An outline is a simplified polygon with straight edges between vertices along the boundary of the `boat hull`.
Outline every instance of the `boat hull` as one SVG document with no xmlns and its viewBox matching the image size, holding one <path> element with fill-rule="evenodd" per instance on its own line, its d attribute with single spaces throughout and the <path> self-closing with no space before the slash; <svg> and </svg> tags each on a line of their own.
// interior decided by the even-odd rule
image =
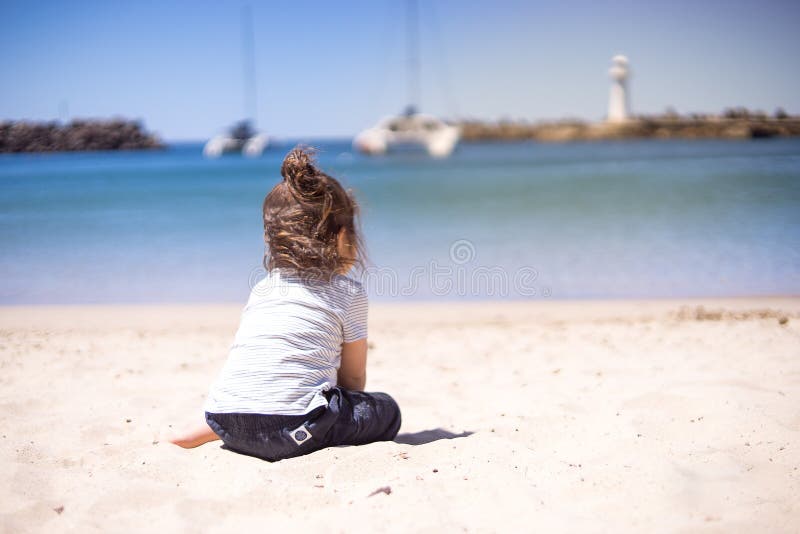
<svg viewBox="0 0 800 534">
<path fill-rule="evenodd" d="M 421 149 L 427 152 L 430 156 L 440 158 L 449 156 L 455 148 L 460 138 L 460 129 L 456 126 L 449 125 L 435 119 L 426 116 L 416 115 L 416 116 L 387 119 L 376 126 L 363 131 L 357 135 L 353 142 L 354 148 L 367 155 L 379 155 L 400 150 Z"/>
<path fill-rule="evenodd" d="M 204 147 L 203 152 L 204 156 L 208 158 L 216 158 L 228 153 L 235 153 L 240 152 L 244 155 L 250 157 L 260 157 L 269 144 L 269 139 L 267 135 L 263 134 L 259 134 L 244 140 L 238 139 L 226 136 L 217 136 L 208 141 Z"/>
</svg>

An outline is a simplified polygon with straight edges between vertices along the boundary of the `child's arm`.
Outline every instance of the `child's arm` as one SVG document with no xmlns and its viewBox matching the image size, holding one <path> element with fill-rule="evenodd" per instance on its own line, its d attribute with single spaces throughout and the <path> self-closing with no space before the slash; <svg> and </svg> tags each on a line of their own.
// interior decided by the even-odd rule
<svg viewBox="0 0 800 534">
<path fill-rule="evenodd" d="M 348 390 L 363 391 L 365 386 L 366 380 L 367 339 L 363 338 L 352 342 L 342 344 L 341 361 L 337 376 L 338 386 Z"/>
</svg>

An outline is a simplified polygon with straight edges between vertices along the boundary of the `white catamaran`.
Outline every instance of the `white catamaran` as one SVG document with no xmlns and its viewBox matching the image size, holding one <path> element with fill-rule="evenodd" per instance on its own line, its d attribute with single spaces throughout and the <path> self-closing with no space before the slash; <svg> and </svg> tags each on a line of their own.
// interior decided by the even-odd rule
<svg viewBox="0 0 800 534">
<path fill-rule="evenodd" d="M 415 106 L 409 105 L 403 114 L 384 118 L 374 126 L 359 133 L 353 140 L 353 145 L 356 150 L 369 155 L 378 155 L 400 149 L 421 148 L 434 157 L 447 157 L 453 152 L 460 138 L 461 132 L 458 126 L 448 124 L 434 116 L 417 112 Z M 408 99 L 412 102 L 419 101 L 419 64 L 417 48 L 418 41 L 416 0 L 409 0 L 407 7 L 407 65 Z"/>
<path fill-rule="evenodd" d="M 233 127 L 228 135 L 223 135 L 215 136 L 206 143 L 204 147 L 203 153 L 206 157 L 213 158 L 219 157 L 225 153 L 240 152 L 246 156 L 255 157 L 260 156 L 269 144 L 269 139 L 267 135 L 254 132 L 249 121 L 245 120 L 239 122 Z"/>
<path fill-rule="evenodd" d="M 266 134 L 257 132 L 253 127 L 257 113 L 257 98 L 255 69 L 254 36 L 251 11 L 249 6 L 244 6 L 242 19 L 243 31 L 244 97 L 246 112 L 251 118 L 240 121 L 226 134 L 215 136 L 206 143 L 203 150 L 204 157 L 213 158 L 219 157 L 226 153 L 240 153 L 250 157 L 260 157 L 269 144 L 269 138 Z"/>
<path fill-rule="evenodd" d="M 356 149 L 366 154 L 375 155 L 383 154 L 391 150 L 420 147 L 426 150 L 433 157 L 447 157 L 452 153 L 460 137 L 460 132 L 457 126 L 449 125 L 433 116 L 416 112 L 413 107 L 409 107 L 403 115 L 384 118 L 375 126 L 359 133 L 354 140 L 354 145 Z"/>
</svg>

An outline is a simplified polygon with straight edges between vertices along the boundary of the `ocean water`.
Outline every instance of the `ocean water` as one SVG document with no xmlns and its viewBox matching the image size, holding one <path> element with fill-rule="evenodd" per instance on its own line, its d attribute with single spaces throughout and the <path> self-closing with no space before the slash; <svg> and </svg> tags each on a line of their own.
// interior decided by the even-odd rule
<svg viewBox="0 0 800 534">
<path fill-rule="evenodd" d="M 362 276 L 375 300 L 440 299 L 547 299 L 767 295 L 800 295 L 800 139 L 753 141 L 640 141 L 561 144 L 513 143 L 462 144 L 450 159 L 435 160 L 413 153 L 370 159 L 352 153 L 348 142 L 318 142 L 320 165 L 355 191 L 362 207 L 362 221 L 371 264 Z M 53 303 L 244 302 L 252 284 L 262 276 L 261 201 L 278 179 L 280 162 L 292 144 L 283 143 L 256 160 L 233 156 L 206 161 L 200 144 L 179 144 L 161 152 L 114 152 L 36 155 L 0 155 L 0 304 Z"/>
</svg>

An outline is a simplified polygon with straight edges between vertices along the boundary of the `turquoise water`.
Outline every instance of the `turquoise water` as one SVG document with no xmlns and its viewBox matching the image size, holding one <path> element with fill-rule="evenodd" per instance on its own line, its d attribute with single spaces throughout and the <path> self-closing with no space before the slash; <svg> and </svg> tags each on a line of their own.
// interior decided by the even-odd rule
<svg viewBox="0 0 800 534">
<path fill-rule="evenodd" d="M 365 274 L 373 299 L 598 298 L 799 294 L 800 290 L 800 140 L 757 141 L 649 141 L 563 144 L 462 144 L 452 158 L 439 161 L 412 154 L 370 159 L 351 154 L 349 143 L 319 142 L 321 165 L 354 189 L 360 200 L 372 269 Z M 198 144 L 184 144 L 159 152 L 98 153 L 0 156 L 0 303 L 179 302 L 244 301 L 252 283 L 262 276 L 259 267 L 263 251 L 260 207 L 264 195 L 277 181 L 280 161 L 290 145 L 274 147 L 257 161 L 236 156 L 206 161 Z"/>
</svg>

